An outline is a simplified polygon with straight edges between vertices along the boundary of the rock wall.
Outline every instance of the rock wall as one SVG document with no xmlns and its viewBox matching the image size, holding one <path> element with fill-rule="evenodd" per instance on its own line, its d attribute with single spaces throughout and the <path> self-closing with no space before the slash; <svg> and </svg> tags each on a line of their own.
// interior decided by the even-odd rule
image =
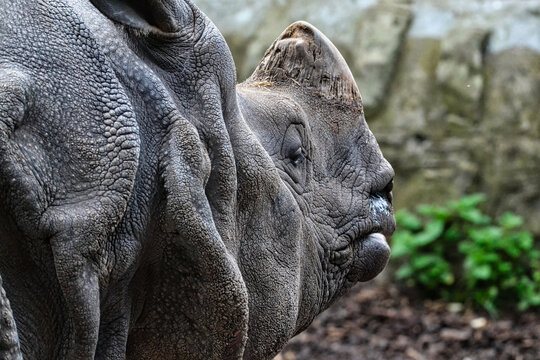
<svg viewBox="0 0 540 360">
<path fill-rule="evenodd" d="M 397 208 L 410 207 L 423 202 L 440 203 L 466 193 L 483 192 L 488 195 L 488 210 L 494 215 L 510 210 L 524 216 L 530 229 L 540 236 L 540 0 L 431 0 L 401 1 L 350 0 L 342 1 L 226 0 L 222 1 L 196 0 L 197 5 L 215 22 L 227 39 L 236 61 L 240 81 L 248 77 L 262 57 L 265 50 L 287 25 L 297 20 L 307 20 L 323 31 L 338 47 L 350 65 L 363 97 L 367 119 L 385 154 L 396 170 L 395 202 Z"/>
</svg>

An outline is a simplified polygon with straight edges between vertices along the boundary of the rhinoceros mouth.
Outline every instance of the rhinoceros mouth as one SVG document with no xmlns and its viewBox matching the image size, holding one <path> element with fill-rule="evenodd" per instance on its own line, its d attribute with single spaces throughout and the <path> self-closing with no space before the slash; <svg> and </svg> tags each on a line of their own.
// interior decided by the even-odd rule
<svg viewBox="0 0 540 360">
<path fill-rule="evenodd" d="M 366 257 L 373 257 L 378 258 L 379 256 L 388 257 L 386 253 L 390 251 L 387 240 L 392 235 L 385 233 L 376 230 L 365 235 L 355 235 L 354 231 L 344 234 L 333 249 L 329 261 L 335 265 L 342 266 L 351 261 L 357 261 L 354 256 L 354 254 L 361 255 L 362 259 Z"/>
<path fill-rule="evenodd" d="M 370 280 L 380 273 L 385 267 L 390 257 L 390 248 L 388 244 L 388 240 L 392 235 L 395 225 L 392 217 L 387 223 L 387 228 L 375 227 L 366 232 L 362 231 L 360 226 L 354 226 L 340 236 L 333 249 L 329 259 L 332 264 L 343 269 L 347 269 L 347 280 L 352 282 L 365 281 Z"/>
</svg>

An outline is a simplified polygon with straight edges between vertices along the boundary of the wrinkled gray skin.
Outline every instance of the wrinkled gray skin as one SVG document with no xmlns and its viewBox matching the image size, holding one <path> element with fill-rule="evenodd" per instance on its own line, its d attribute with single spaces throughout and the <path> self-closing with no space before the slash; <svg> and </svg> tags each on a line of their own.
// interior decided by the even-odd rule
<svg viewBox="0 0 540 360">
<path fill-rule="evenodd" d="M 0 274 L 6 294 L 0 293 L 0 356 L 12 359 L 78 359 L 269 359 L 353 283 L 371 279 L 384 268 L 390 252 L 385 240 L 394 230 L 390 193 L 393 175 L 364 119 L 359 92 L 345 63 L 328 39 L 306 22 L 293 24 L 275 41 L 251 79 L 237 86 L 233 61 L 225 41 L 213 24 L 188 1 L 60 0 L 0 0 Z"/>
</svg>

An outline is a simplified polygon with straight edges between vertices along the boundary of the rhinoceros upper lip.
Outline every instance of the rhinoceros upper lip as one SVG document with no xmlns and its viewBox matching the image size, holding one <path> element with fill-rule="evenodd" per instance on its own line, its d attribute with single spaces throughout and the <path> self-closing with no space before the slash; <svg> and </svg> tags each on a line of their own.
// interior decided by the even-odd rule
<svg viewBox="0 0 540 360">
<path fill-rule="evenodd" d="M 355 225 L 342 235 L 347 241 L 347 245 L 351 245 L 356 242 L 360 242 L 367 238 L 372 234 L 378 233 L 382 233 L 381 229 L 375 228 L 371 229 L 368 231 L 362 231 L 362 233 L 359 225 Z"/>
<path fill-rule="evenodd" d="M 352 257 L 353 248 L 350 243 L 335 249 L 332 252 L 330 256 L 330 262 L 336 265 L 341 265 L 345 263 L 346 261 Z"/>
</svg>

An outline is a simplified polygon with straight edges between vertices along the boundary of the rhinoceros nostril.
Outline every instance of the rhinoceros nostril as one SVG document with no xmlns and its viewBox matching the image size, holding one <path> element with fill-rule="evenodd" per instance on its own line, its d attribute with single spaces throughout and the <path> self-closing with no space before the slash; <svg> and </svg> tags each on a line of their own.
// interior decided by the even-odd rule
<svg viewBox="0 0 540 360">
<path fill-rule="evenodd" d="M 387 199 L 391 199 L 391 197 L 390 193 L 392 192 L 394 184 L 394 180 L 392 177 L 391 180 L 387 183 L 382 186 L 377 187 L 372 193 L 373 198 L 374 197 L 378 197 Z"/>
<path fill-rule="evenodd" d="M 383 194 L 387 194 L 391 192 L 393 189 L 394 183 L 394 179 L 392 178 L 382 190 Z"/>
</svg>

